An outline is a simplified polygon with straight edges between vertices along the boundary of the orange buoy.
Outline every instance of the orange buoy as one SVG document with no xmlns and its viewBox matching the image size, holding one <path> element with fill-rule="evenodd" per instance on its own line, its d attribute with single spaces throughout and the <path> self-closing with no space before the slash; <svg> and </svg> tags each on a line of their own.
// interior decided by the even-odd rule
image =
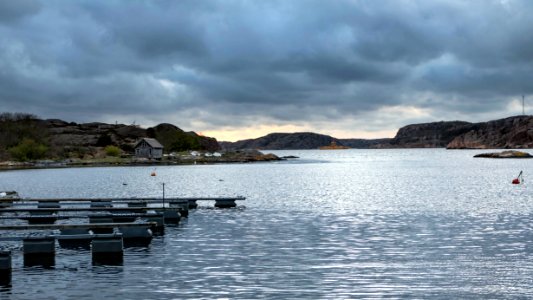
<svg viewBox="0 0 533 300">
<path fill-rule="evenodd" d="M 152 171 L 151 176 L 156 176 L 156 174 L 157 173 L 153 172 Z"/>
</svg>

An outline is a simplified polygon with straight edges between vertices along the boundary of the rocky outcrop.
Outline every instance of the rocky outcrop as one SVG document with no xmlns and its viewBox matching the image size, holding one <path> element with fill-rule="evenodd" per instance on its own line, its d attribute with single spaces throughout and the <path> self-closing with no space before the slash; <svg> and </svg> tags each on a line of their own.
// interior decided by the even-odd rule
<svg viewBox="0 0 533 300">
<path fill-rule="evenodd" d="M 512 149 L 533 148 L 533 116 L 516 116 L 482 123 L 474 124 L 470 130 L 455 137 L 447 146 L 448 149 L 482 149 L 499 148 Z"/>
<path fill-rule="evenodd" d="M 217 141 L 213 138 L 201 136 L 193 132 L 186 132 L 182 130 L 174 125 L 166 123 L 163 123 L 146 130 L 148 136 L 157 139 L 165 148 L 165 152 L 192 150 L 199 150 L 216 151 L 220 149 L 220 146 Z"/>
<path fill-rule="evenodd" d="M 69 158 L 85 159 L 98 157 L 105 154 L 103 148 L 109 145 L 117 146 L 122 149 L 124 155 L 133 154 L 135 143 L 141 138 L 154 136 L 161 139 L 166 151 L 200 150 L 215 151 L 220 148 L 216 139 L 202 136 L 192 132 L 185 132 L 172 124 L 161 124 L 152 128 L 145 129 L 135 125 L 111 124 L 96 122 L 79 124 L 74 122 L 67 122 L 57 119 L 42 120 L 31 115 L 2 113 L 0 117 L 0 160 L 5 162 L 14 158 L 10 153 L 11 149 L 26 140 L 30 140 L 37 145 L 42 145 L 46 152 L 42 158 L 52 158 L 56 159 Z"/>
<path fill-rule="evenodd" d="M 450 121 L 446 122 L 442 121 L 438 122 L 408 125 L 400 128 L 396 136 L 391 140 L 389 142 L 391 148 L 434 148 L 445 147 L 457 136 L 471 130 L 474 124 L 460 121 Z"/>
<path fill-rule="evenodd" d="M 516 151 L 511 150 L 507 151 L 490 153 L 485 153 L 474 155 L 474 157 L 489 158 L 533 158 L 533 156 L 530 154 L 526 152 Z"/>
</svg>

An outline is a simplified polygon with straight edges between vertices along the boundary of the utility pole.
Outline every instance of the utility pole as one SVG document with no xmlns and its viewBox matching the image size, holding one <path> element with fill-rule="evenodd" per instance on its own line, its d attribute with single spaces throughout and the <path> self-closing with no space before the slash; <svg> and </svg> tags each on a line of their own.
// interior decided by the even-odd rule
<svg viewBox="0 0 533 300">
<path fill-rule="evenodd" d="M 524 105 L 525 107 L 524 95 L 522 95 L 522 115 L 525 115 L 525 110 Z"/>
</svg>

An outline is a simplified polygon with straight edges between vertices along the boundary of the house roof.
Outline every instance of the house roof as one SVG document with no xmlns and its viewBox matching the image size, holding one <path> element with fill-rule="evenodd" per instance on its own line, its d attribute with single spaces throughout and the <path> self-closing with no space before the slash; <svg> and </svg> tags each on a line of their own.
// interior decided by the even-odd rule
<svg viewBox="0 0 533 300">
<path fill-rule="evenodd" d="M 143 138 L 135 145 L 135 149 L 144 139 L 145 142 L 153 148 L 164 148 L 156 139 L 150 138 Z"/>
</svg>

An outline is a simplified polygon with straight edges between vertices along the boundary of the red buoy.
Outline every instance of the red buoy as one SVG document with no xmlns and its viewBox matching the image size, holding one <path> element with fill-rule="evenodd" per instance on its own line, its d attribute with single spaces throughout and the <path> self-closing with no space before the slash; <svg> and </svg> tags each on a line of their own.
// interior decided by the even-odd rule
<svg viewBox="0 0 533 300">
<path fill-rule="evenodd" d="M 512 184 L 520 184 L 520 180 L 517 178 L 516 178 L 512 180 Z"/>
</svg>

